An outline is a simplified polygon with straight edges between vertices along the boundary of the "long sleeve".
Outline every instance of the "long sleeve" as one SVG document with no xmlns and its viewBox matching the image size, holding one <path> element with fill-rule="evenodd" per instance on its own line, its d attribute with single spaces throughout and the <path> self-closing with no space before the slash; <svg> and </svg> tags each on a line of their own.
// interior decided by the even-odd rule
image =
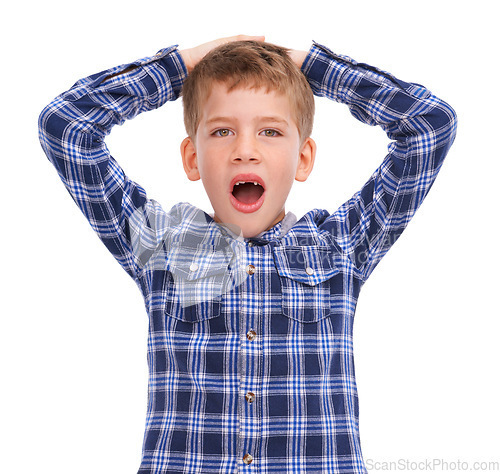
<svg viewBox="0 0 500 474">
<path fill-rule="evenodd" d="M 121 124 L 140 113 L 158 108 L 168 101 L 178 99 L 187 71 L 177 48 L 173 46 L 160 51 L 154 56 L 107 70 L 80 80 L 68 91 L 55 98 L 42 112 L 39 118 L 39 135 L 42 146 L 47 156 L 57 170 L 65 186 L 99 237 L 122 266 L 135 279 L 142 268 L 141 256 L 134 241 L 139 233 L 151 239 L 150 247 L 155 248 L 156 233 L 161 234 L 154 220 L 168 219 L 157 203 L 148 199 L 143 188 L 128 178 L 107 149 L 104 139 L 114 125 Z M 144 226 L 150 226 L 149 232 L 144 233 Z"/>
<path fill-rule="evenodd" d="M 401 81 L 389 74 L 373 67 L 358 63 L 346 56 L 337 55 L 323 46 L 314 43 L 302 67 L 315 94 L 346 104 L 355 118 L 370 125 L 380 125 L 391 141 L 388 154 L 364 186 L 322 223 L 321 228 L 331 234 L 342 251 L 348 254 L 362 281 L 366 281 L 375 267 L 406 227 L 431 187 L 456 134 L 456 115 L 451 107 L 422 86 Z"/>
</svg>

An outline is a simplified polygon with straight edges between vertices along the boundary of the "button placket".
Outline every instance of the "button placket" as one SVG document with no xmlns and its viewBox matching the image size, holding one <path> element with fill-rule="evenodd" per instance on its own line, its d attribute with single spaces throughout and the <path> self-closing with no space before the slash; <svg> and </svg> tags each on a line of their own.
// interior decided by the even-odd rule
<svg viewBox="0 0 500 474">
<path fill-rule="evenodd" d="M 261 298 L 256 298 L 262 290 L 263 280 L 267 276 L 261 271 L 263 247 L 252 245 L 247 245 L 241 259 L 241 267 L 245 272 L 247 276 L 240 287 L 241 295 L 240 327 L 244 328 L 244 336 L 241 342 L 242 357 L 240 395 L 240 437 L 240 454 L 244 467 L 252 463 L 252 468 L 256 465 L 254 457 L 259 449 L 258 435 L 261 424 L 259 403 L 257 403 L 256 390 L 260 387 L 262 375 L 262 342 L 258 335 L 262 319 L 262 306 L 259 302 Z"/>
<path fill-rule="evenodd" d="M 248 389 L 251 382 L 247 377 L 249 373 L 254 373 L 253 365 L 256 362 L 252 360 L 257 356 L 253 355 L 247 355 L 247 362 L 246 367 L 248 372 L 242 374 L 244 379 L 247 379 L 243 383 L 243 388 L 244 408 L 242 412 L 243 418 L 241 421 L 243 426 L 245 426 L 243 436 L 249 440 L 253 438 L 251 431 L 258 428 L 254 425 L 257 421 L 257 415 L 255 411 L 254 404 L 256 398 L 255 393 Z M 253 328 L 248 330 L 245 343 L 252 346 L 256 343 L 257 333 Z M 243 463 L 247 465 L 251 464 L 255 458 L 248 452 L 243 457 Z M 254 448 L 253 443 L 245 443 L 243 445 L 247 450 Z"/>
</svg>

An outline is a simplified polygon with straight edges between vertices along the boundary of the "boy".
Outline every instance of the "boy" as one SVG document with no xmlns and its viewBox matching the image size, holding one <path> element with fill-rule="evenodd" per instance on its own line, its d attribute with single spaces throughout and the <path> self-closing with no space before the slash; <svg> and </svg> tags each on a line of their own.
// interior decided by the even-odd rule
<svg viewBox="0 0 500 474">
<path fill-rule="evenodd" d="M 40 118 L 40 135 L 43 148 L 71 194 L 101 239 L 143 292 L 150 323 L 148 360 L 150 373 L 147 424 L 139 473 L 231 473 L 235 472 L 324 473 L 365 473 L 358 433 L 358 403 L 353 364 L 352 331 L 354 311 L 361 286 L 408 223 L 428 191 L 455 136 L 456 120 L 453 110 L 421 86 L 403 82 L 386 73 L 314 44 L 309 52 L 290 51 L 245 37 L 221 40 L 180 52 L 174 46 L 161 51 L 154 57 L 119 67 L 85 78 L 46 107 Z M 333 214 L 314 209 L 299 220 L 285 210 L 285 201 L 294 179 L 306 180 L 314 165 L 315 145 L 310 136 L 314 110 L 313 93 L 347 104 L 355 117 L 364 122 L 381 126 L 392 141 L 386 158 L 362 189 Z M 215 211 L 212 217 L 184 202 L 166 213 L 141 187 L 127 178 L 102 141 L 113 125 L 179 97 L 182 88 L 187 136 L 180 147 L 187 178 L 202 181 Z"/>
</svg>

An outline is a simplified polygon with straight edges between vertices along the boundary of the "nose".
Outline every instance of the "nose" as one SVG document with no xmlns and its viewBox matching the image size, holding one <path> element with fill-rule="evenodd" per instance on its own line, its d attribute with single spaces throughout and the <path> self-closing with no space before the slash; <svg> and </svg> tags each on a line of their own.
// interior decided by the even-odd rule
<svg viewBox="0 0 500 474">
<path fill-rule="evenodd" d="M 234 148 L 232 156 L 232 162 L 260 162 L 262 158 L 260 150 L 258 144 L 257 138 L 250 133 L 240 133 L 236 138 L 234 142 Z"/>
</svg>

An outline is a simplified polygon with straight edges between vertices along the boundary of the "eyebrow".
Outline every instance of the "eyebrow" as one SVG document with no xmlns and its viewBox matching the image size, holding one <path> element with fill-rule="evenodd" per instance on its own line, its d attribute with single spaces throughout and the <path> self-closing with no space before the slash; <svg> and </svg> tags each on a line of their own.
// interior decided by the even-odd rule
<svg viewBox="0 0 500 474">
<path fill-rule="evenodd" d="M 257 116 L 254 121 L 260 123 L 258 122 L 262 122 L 280 124 L 287 126 L 289 125 L 287 121 L 283 118 L 276 116 Z M 214 123 L 223 122 L 237 121 L 236 117 L 226 116 L 214 116 L 216 117 L 209 118 L 206 122 L 207 125 L 210 125 Z"/>
</svg>

